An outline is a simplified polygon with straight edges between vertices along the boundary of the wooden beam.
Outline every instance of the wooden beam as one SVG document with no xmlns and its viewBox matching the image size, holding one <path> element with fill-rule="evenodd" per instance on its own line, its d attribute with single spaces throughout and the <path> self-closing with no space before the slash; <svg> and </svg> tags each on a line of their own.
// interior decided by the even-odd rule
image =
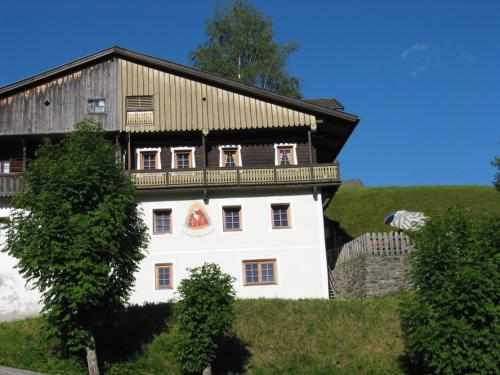
<svg viewBox="0 0 500 375">
<path fill-rule="evenodd" d="M 131 156 L 131 132 L 127 133 L 128 137 L 127 154 L 128 171 L 129 170 L 131 170 L 131 165 L 132 161 Z"/>
</svg>

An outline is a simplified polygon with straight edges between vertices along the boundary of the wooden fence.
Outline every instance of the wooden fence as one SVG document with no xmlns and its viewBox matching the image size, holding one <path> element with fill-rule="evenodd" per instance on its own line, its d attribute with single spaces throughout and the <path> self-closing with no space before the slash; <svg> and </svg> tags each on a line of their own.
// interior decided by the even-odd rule
<svg viewBox="0 0 500 375">
<path fill-rule="evenodd" d="M 364 254 L 381 255 L 394 255 L 407 254 L 414 251 L 410 238 L 404 233 L 395 232 L 376 233 L 367 233 L 343 245 L 336 262 L 338 264 L 350 259 Z"/>
</svg>

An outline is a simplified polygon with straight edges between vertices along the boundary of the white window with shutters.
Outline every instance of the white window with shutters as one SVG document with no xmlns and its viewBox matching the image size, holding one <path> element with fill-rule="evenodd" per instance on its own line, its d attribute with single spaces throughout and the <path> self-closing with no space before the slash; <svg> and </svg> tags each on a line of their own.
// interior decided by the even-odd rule
<svg viewBox="0 0 500 375">
<path fill-rule="evenodd" d="M 126 117 L 127 125 L 154 125 L 154 108 L 153 96 L 130 96 L 126 98 Z"/>
</svg>

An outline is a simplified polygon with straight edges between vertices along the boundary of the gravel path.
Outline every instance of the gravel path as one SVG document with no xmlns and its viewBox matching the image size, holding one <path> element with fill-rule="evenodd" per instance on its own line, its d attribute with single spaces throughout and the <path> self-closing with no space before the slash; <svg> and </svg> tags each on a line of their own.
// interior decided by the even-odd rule
<svg viewBox="0 0 500 375">
<path fill-rule="evenodd" d="M 23 370 L 7 367 L 0 366 L 0 375 L 44 375 L 39 373 Z"/>
</svg>

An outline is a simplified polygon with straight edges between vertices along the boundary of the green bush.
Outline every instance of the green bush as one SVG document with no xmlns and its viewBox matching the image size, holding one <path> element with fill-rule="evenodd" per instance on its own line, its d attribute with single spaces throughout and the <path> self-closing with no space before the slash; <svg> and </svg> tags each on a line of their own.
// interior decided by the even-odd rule
<svg viewBox="0 0 500 375">
<path fill-rule="evenodd" d="M 200 372 L 204 369 L 211 366 L 215 358 L 219 340 L 226 334 L 231 332 L 234 319 L 234 315 L 232 307 L 235 296 L 233 285 L 233 279 L 230 275 L 223 273 L 218 265 L 205 263 L 202 267 L 192 269 L 190 277 L 181 281 L 178 291 L 181 298 L 176 305 L 176 311 L 178 315 L 179 327 L 175 340 L 175 354 L 181 369 L 187 373 L 193 373 Z"/>
<path fill-rule="evenodd" d="M 421 372 L 439 374 L 493 374 L 498 372 L 500 355 L 500 315 L 498 287 L 500 283 L 499 273 L 500 259 L 499 249 L 500 239 L 500 223 L 497 216 L 473 216 L 468 210 L 456 208 L 450 210 L 442 216 L 431 217 L 423 228 L 411 234 L 417 249 L 412 261 L 412 277 L 416 291 L 413 297 L 403 305 L 402 320 L 408 357 L 412 363 L 412 367 L 419 366 Z"/>
</svg>

